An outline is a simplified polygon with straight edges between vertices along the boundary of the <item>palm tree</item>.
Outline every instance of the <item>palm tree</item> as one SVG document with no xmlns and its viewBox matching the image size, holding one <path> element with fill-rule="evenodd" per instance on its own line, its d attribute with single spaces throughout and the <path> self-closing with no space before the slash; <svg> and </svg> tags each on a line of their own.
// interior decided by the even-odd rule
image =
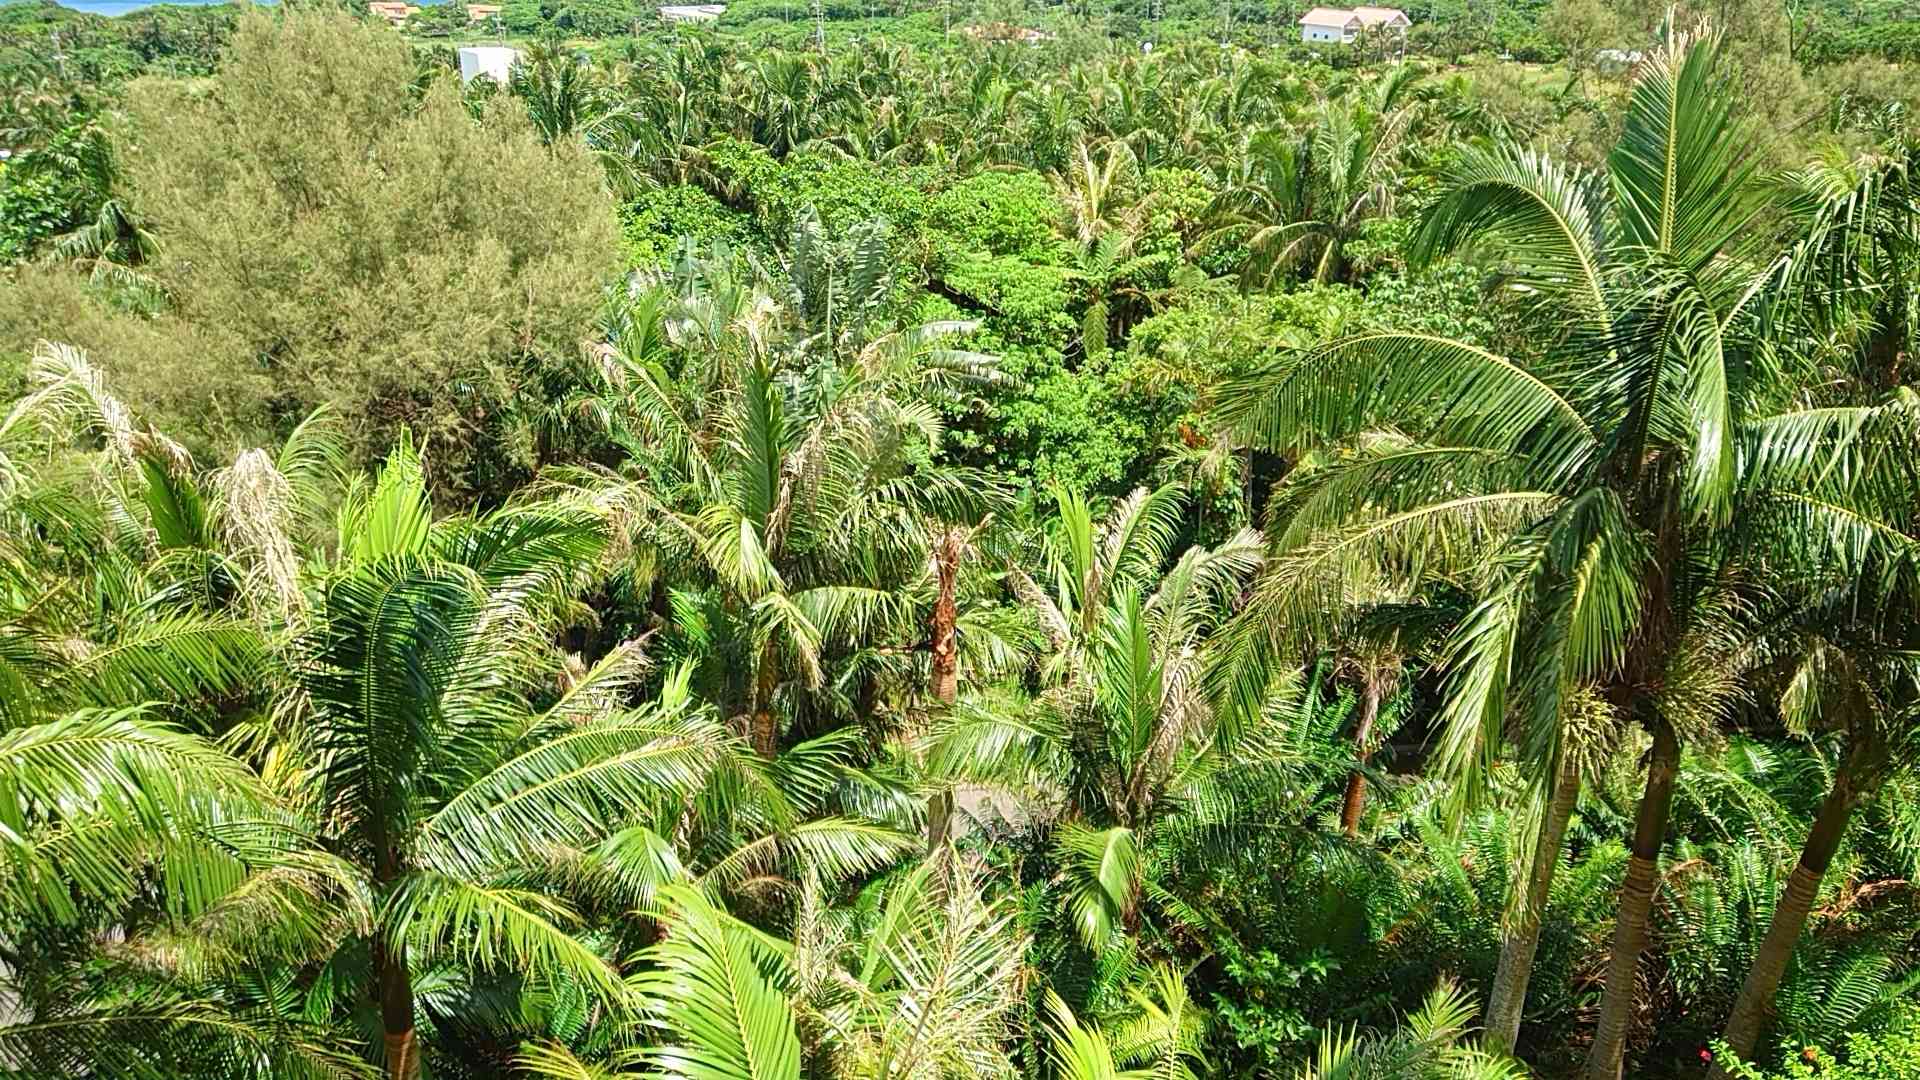
<svg viewBox="0 0 1920 1080">
<path fill-rule="evenodd" d="M 964 540 L 963 529 L 949 528 L 936 537 L 934 559 L 936 595 L 929 623 L 930 667 L 930 697 L 941 706 L 950 707 L 957 701 L 959 657 L 957 592 Z M 929 854 L 942 850 L 947 842 L 953 808 L 952 790 L 942 789 L 930 795 L 927 810 L 927 846 Z"/>
<path fill-rule="evenodd" d="M 1862 385 L 1879 394 L 1903 383 L 1902 363 L 1920 332 L 1920 305 L 1913 294 L 1911 276 L 1920 256 L 1920 141 L 1908 134 L 1853 156 L 1831 152 L 1790 173 L 1787 179 L 1790 218 L 1805 238 L 1794 253 L 1793 272 L 1818 333 L 1862 354 L 1849 365 L 1857 369 Z"/>
<path fill-rule="evenodd" d="M 237 714 L 255 706 L 276 684 L 266 636 L 233 593 L 256 591 L 246 556 L 219 543 L 243 512 L 231 500 L 208 498 L 207 483 L 176 443 L 141 429 L 79 349 L 42 343 L 29 371 L 35 387 L 0 427 L 0 693 L 0 790 L 6 791 L 0 908 L 6 918 L 4 991 L 12 1005 L 0 1029 L 0 1048 L 15 1068 L 34 1075 L 306 1077 L 357 1075 L 351 1043 L 325 1024 L 266 1007 L 248 987 L 372 918 L 346 866 L 314 846 L 311 827 L 280 804 L 271 786 L 213 737 Z M 33 473 L 40 455 L 71 454 L 75 437 L 99 447 L 80 458 L 97 469 L 98 486 L 78 498 Z"/>
<path fill-rule="evenodd" d="M 1063 229 L 1086 250 L 1091 251 L 1102 238 L 1115 233 L 1126 235 L 1132 231 L 1137 208 L 1133 190 L 1136 181 L 1137 163 L 1131 150 L 1125 142 L 1111 141 L 1099 146 L 1084 140 L 1076 145 L 1065 170 L 1052 178 L 1065 214 Z"/>
<path fill-rule="evenodd" d="M 363 1075 L 349 1040 L 310 1017 L 264 1008 L 247 994 L 248 985 L 369 921 L 371 914 L 340 862 L 310 847 L 312 834 L 282 809 L 259 778 L 210 738 L 184 730 L 152 708 L 73 710 L 10 726 L 0 736 L 0 783 L 7 792 L 8 874 L 0 899 L 7 916 L 5 986 L 11 1006 L 0 1031 L 0 1050 L 23 1075 L 290 1077 Z"/>
<path fill-rule="evenodd" d="M 1232 731 L 1218 727 L 1201 687 L 1206 643 L 1261 558 L 1256 535 L 1246 530 L 1213 549 L 1192 548 L 1171 558 L 1181 499 L 1171 488 L 1135 491 L 1097 525 L 1086 500 L 1067 490 L 1055 491 L 1057 513 L 1044 545 L 1051 586 L 1046 588 L 1018 567 L 1009 571 L 1016 593 L 1038 619 L 1053 648 L 1041 667 L 1047 691 L 1033 707 L 1016 716 L 991 701 L 962 707 L 938 737 L 930 756 L 936 773 L 1048 795 L 1042 814 L 1060 819 L 1054 834 L 1064 873 L 1062 905 L 1086 944 L 1103 948 L 1119 928 L 1135 923 L 1144 893 L 1173 900 L 1148 879 L 1147 854 L 1156 843 L 1174 836 L 1226 838 L 1246 807 L 1234 797 L 1278 785 L 1288 760 L 1272 738 L 1276 714 Z"/>
<path fill-rule="evenodd" d="M 1918 749 L 1910 720 L 1915 672 L 1910 669 L 1910 601 L 1901 567 L 1877 575 L 1831 583 L 1811 597 L 1798 597 L 1760 655 L 1762 664 L 1785 668 L 1781 710 L 1791 729 L 1807 734 L 1833 729 L 1843 737 L 1838 766 L 1729 1017 L 1724 1039 L 1737 1058 L 1751 1054 L 1826 873 L 1854 811 L 1876 793 L 1893 770 Z M 1875 398 L 1897 384 L 1902 343 L 1912 338 L 1914 310 L 1909 288 L 1897 280 L 1916 254 L 1910 144 L 1852 160 L 1819 159 L 1792 176 L 1795 217 L 1808 235 L 1794 253 L 1791 275 L 1818 327 L 1830 331 L 1857 377 L 1842 396 Z M 1911 406 L 1903 393 L 1864 405 L 1829 404 L 1830 415 L 1853 427 L 1877 431 L 1866 445 L 1911 438 Z M 1884 516 L 1914 531 L 1903 482 L 1877 473 L 1890 462 L 1848 459 L 1848 465 Z M 1715 1078 L 1729 1075 L 1727 1062 L 1715 1063 Z"/>
<path fill-rule="evenodd" d="M 1356 613 L 1351 632 L 1341 636 L 1339 672 L 1352 679 L 1359 691 L 1359 707 L 1351 737 L 1356 766 L 1348 775 L 1340 819 L 1342 832 L 1350 838 L 1357 837 L 1365 804 L 1366 782 L 1365 768 L 1382 735 L 1376 730 L 1382 705 L 1390 701 L 1402 683 L 1409 662 L 1435 637 L 1454 613 L 1441 603 L 1382 603 L 1368 606 Z"/>
<path fill-rule="evenodd" d="M 418 460 L 404 440 L 375 484 L 349 486 L 331 566 L 307 581 L 290 552 L 296 490 L 330 455 L 297 439 L 275 464 L 256 451 L 211 476 L 194 472 L 185 451 L 150 430 L 139 430 L 77 350 L 43 346 L 35 369 L 44 386 L 17 412 L 98 435 L 108 483 L 97 536 L 83 507 L 45 518 L 44 497 L 27 490 L 7 512 L 42 517 L 6 553 L 54 569 L 84 558 L 92 568 L 47 591 L 92 587 L 98 649 L 72 637 L 74 609 L 60 603 L 7 614 L 8 729 L 0 740 L 14 838 L 6 908 L 51 933 L 96 922 L 125 938 L 127 954 L 103 963 L 32 972 L 33 1018 L 0 1034 L 14 1058 L 135 1075 L 342 1075 L 359 1071 L 331 1019 L 335 983 L 373 988 L 383 1015 L 386 1072 L 407 1077 L 418 1069 L 414 975 L 511 964 L 541 984 L 559 978 L 612 1000 L 624 993 L 610 964 L 569 934 L 573 913 L 527 881 L 548 863 L 581 867 L 618 855 L 590 845 L 653 804 L 702 784 L 722 732 L 675 700 L 648 710 L 626 704 L 638 650 L 621 648 L 552 698 L 542 686 L 559 665 L 547 627 L 604 542 L 601 521 L 577 509 L 520 505 L 483 518 L 431 521 Z M 35 640 L 58 627 L 67 641 L 57 653 Z"/>
<path fill-rule="evenodd" d="M 1207 678 L 1224 707 L 1250 716 L 1262 706 L 1264 693 L 1276 680 L 1316 654 L 1331 656 L 1334 677 L 1351 680 L 1358 698 L 1351 735 L 1354 766 L 1347 774 L 1340 815 L 1341 831 L 1349 838 L 1357 837 L 1365 804 L 1367 763 L 1383 734 L 1377 730 L 1381 709 L 1400 687 L 1410 661 L 1429 652 L 1459 615 L 1456 596 L 1438 588 L 1425 595 L 1395 593 L 1392 582 L 1377 573 L 1369 578 L 1344 578 L 1305 625 L 1295 619 L 1303 547 L 1308 541 L 1295 528 L 1316 529 L 1313 521 L 1294 522 L 1295 498 L 1316 494 L 1322 468 L 1351 464 L 1307 457 L 1276 488 L 1269 509 L 1272 557 L 1223 637 Z M 1430 564 L 1426 569 L 1434 579 L 1457 579 L 1469 575 L 1470 566 Z"/>
<path fill-rule="evenodd" d="M 38 169 L 61 176 L 81 186 L 95 205 L 85 207 L 86 219 L 56 238 L 47 256 L 87 267 L 94 284 L 108 283 L 128 288 L 149 301 L 161 295 L 158 285 L 140 269 L 159 253 L 159 240 L 128 202 L 112 140 L 103 126 L 91 122 L 62 132 L 44 146 L 23 153 L 14 166 L 29 176 Z"/>
<path fill-rule="evenodd" d="M 8 690 L 0 715 L 26 717 L 79 706 L 118 707 L 169 701 L 179 717 L 214 722 L 247 699 L 248 674 L 268 649 L 264 633 L 238 609 L 260 593 L 243 587 L 254 574 L 245 552 L 230 551 L 224 541 L 249 525 L 240 501 L 222 481 L 238 476 L 237 468 L 213 477 L 199 475 L 185 449 L 156 431 L 141 428 L 82 349 L 42 342 L 28 369 L 34 389 L 0 421 L 0 512 L 6 525 L 0 555 L 9 586 L 0 605 L 0 684 Z M 74 499 L 36 481 L 33 461 L 64 450 L 78 439 L 96 440 L 101 449 L 93 456 L 102 480 L 93 500 Z"/>
<path fill-rule="evenodd" d="M 301 775 L 298 797 L 324 829 L 325 843 L 364 873 L 379 913 L 370 937 L 370 974 L 381 1015 L 386 1075 L 401 1080 L 420 1071 L 414 980 L 422 958 L 443 957 L 479 966 L 509 962 L 538 980 L 565 978 L 608 1001 L 624 993 L 614 967 L 568 933 L 577 916 L 561 902 L 519 884 L 529 869 L 585 849 L 632 823 L 659 800 L 683 797 L 701 786 L 724 745 L 721 728 L 688 709 L 684 696 L 637 710 L 625 701 L 638 657 L 634 645 L 614 650 L 550 705 L 538 706 L 533 692 L 554 665 L 551 621 L 604 548 L 604 523 L 578 509 L 529 505 L 477 519 L 432 520 L 418 458 L 403 439 L 371 488 L 349 492 L 338 543 L 339 558 L 323 580 L 309 626 L 294 645 L 296 693 L 287 701 L 279 732 Z"/>
<path fill-rule="evenodd" d="M 838 920 L 810 897 L 803 899 L 796 942 L 807 978 L 798 986 L 804 1029 L 823 1034 L 837 1074 L 852 1077 L 956 1077 L 1006 1074 L 1010 1067 L 1005 1038 L 1019 1005 L 1028 939 L 1018 928 L 1012 903 L 985 899 L 977 873 L 956 859 L 922 863 L 882 890 L 885 897 L 870 925 Z M 835 978 L 838 969 L 859 973 L 857 979 Z"/>
<path fill-rule="evenodd" d="M 1111 1039 L 1101 1028 L 1083 1023 L 1054 991 L 1049 990 L 1046 999 L 1047 1010 L 1052 1014 L 1049 1026 L 1049 1060 L 1058 1076 L 1066 1080 L 1145 1080 L 1153 1074 L 1146 1068 L 1123 1069 Z"/>
<path fill-rule="evenodd" d="M 606 111 L 606 94 L 596 78 L 595 69 L 580 63 L 555 40 L 534 43 L 515 64 L 509 75 L 508 90 L 525 104 L 529 116 L 544 142 L 548 144 L 592 128 Z"/>
<path fill-rule="evenodd" d="M 1784 668 L 1780 709 L 1791 729 L 1810 736 L 1830 730 L 1840 736 L 1839 758 L 1830 787 L 1810 825 L 1796 865 L 1787 880 L 1728 1019 L 1723 1038 L 1736 1059 L 1751 1055 L 1830 865 L 1843 840 L 1854 811 L 1874 797 L 1890 776 L 1920 755 L 1920 665 L 1915 664 L 1908 603 L 1897 600 L 1881 609 L 1887 615 L 1865 624 L 1854 614 L 1858 598 L 1850 587 L 1823 604 L 1813 603 L 1792 614 L 1793 620 L 1761 654 Z M 1712 1071 L 1716 1079 L 1732 1076 L 1730 1061 L 1719 1060 Z"/>
<path fill-rule="evenodd" d="M 928 462 L 943 429 L 925 391 L 990 376 L 989 359 L 943 344 L 972 324 L 942 322 L 896 329 L 878 316 L 891 282 L 884 228 L 857 229 L 849 252 L 834 253 L 814 215 L 802 215 L 782 298 L 757 271 L 743 279 L 730 263 L 685 266 L 682 279 L 637 299 L 620 343 L 606 352 L 606 384 L 589 408 L 608 417 L 626 458 L 626 476 L 602 472 L 571 477 L 603 504 L 623 506 L 646 558 L 659 551 L 702 568 L 704 580 L 685 584 L 717 592 L 680 594 L 684 613 L 704 610 L 696 636 L 710 645 L 704 670 L 730 685 L 716 694 L 723 706 L 744 705 L 744 728 L 752 744 L 768 757 L 778 750 L 780 697 L 795 674 L 806 692 L 824 687 L 823 649 L 899 641 L 913 632 L 907 593 L 926 571 L 934 523 L 976 519 L 996 497 L 997 486 L 972 473 Z"/>
<path fill-rule="evenodd" d="M 1405 100 L 1418 75 L 1402 66 L 1383 78 L 1366 101 L 1326 102 L 1298 131 L 1279 126 L 1251 133 L 1237 151 L 1239 160 L 1213 211 L 1221 224 L 1200 242 L 1203 249 L 1230 243 L 1244 244 L 1250 254 L 1241 279 L 1244 287 L 1270 286 L 1280 274 L 1310 267 L 1310 279 L 1319 283 L 1345 280 L 1345 249 L 1366 221 L 1392 214 L 1399 164 L 1414 133 L 1419 111 Z"/>
<path fill-rule="evenodd" d="M 1650 735 L 1647 787 L 1637 814 L 1589 1077 L 1617 1076 L 1682 736 L 1716 724 L 1730 687 L 1724 676 L 1742 606 L 1731 584 L 1741 560 L 1775 545 L 1805 546 L 1813 532 L 1824 572 L 1841 573 L 1874 559 L 1904 557 L 1907 541 L 1852 490 L 1815 497 L 1807 478 L 1854 436 L 1823 411 L 1796 409 L 1768 343 L 1769 261 L 1753 252 L 1746 228 L 1758 206 L 1745 130 L 1730 118 L 1728 90 L 1714 77 L 1715 48 L 1674 33 L 1639 81 L 1606 185 L 1527 151 L 1505 148 L 1468 152 L 1424 226 L 1418 246 L 1426 256 L 1471 242 L 1497 248 L 1511 288 L 1541 302 L 1541 354 L 1518 363 L 1471 344 L 1402 333 L 1340 340 L 1247 381 L 1229 394 L 1243 421 L 1274 449 L 1355 439 L 1393 424 L 1413 435 L 1324 474 L 1301 516 L 1300 581 L 1379 573 L 1417 585 L 1427 564 L 1477 562 L 1476 605 L 1449 637 L 1440 762 L 1475 797 L 1509 719 L 1542 803 L 1564 806 L 1580 727 L 1637 722 Z M 1531 878 L 1548 881 L 1559 852 L 1541 846 Z M 1521 940 L 1502 968 L 1530 965 L 1533 943 Z M 1523 976 L 1498 979 L 1495 987 L 1524 996 Z M 1325 585 L 1299 589 L 1303 606 L 1322 596 Z"/>
<path fill-rule="evenodd" d="M 743 66 L 751 99 L 750 121 L 754 138 L 777 157 L 783 157 L 811 140 L 830 102 L 823 92 L 818 73 L 821 62 L 816 56 L 775 52 Z"/>
<path fill-rule="evenodd" d="M 962 860 L 938 870 L 928 861 L 871 886 L 853 909 L 828 907 L 817 876 L 803 884 L 791 943 L 780 941 L 737 919 L 698 888 L 673 884 L 659 890 L 655 913 L 666 932 L 639 957 L 645 968 L 635 980 L 639 1007 L 605 1064 L 587 1060 L 555 1043 L 526 1050 L 520 1065 L 533 1075 L 557 1078 L 624 1075 L 632 1065 L 666 1077 L 728 1076 L 785 1080 L 802 1075 L 929 1080 L 1010 1074 L 1005 1047 L 1021 992 L 1026 938 L 1016 928 L 1010 903 L 984 899 L 974 874 Z"/>
<path fill-rule="evenodd" d="M 997 531 L 997 523 L 989 517 L 967 524 L 944 521 L 933 523 L 931 562 L 935 591 L 927 616 L 928 692 L 935 720 L 950 714 L 960 699 L 960 671 L 964 660 L 971 677 L 983 683 L 1015 666 L 1024 666 L 1032 651 L 1027 637 L 995 616 L 995 607 L 971 603 L 962 612 L 961 575 L 970 566 L 984 561 L 986 544 Z M 932 786 L 927 798 L 926 823 L 927 852 L 933 856 L 947 849 L 955 808 L 955 785 L 928 768 L 922 760 L 918 781 Z M 998 581 L 992 581 L 993 592 L 998 593 Z"/>
<path fill-rule="evenodd" d="M 1130 989 L 1131 1013 L 1119 1026 L 1113 1039 L 1115 1058 L 1121 1063 L 1151 1070 L 1152 1075 L 1170 1080 L 1196 1080 L 1209 1072 L 1206 1047 L 1210 1018 L 1206 1009 L 1193 999 L 1187 987 L 1185 973 L 1165 962 L 1155 965 L 1146 975 L 1145 986 Z"/>
<path fill-rule="evenodd" d="M 1078 265 L 1067 269 L 1067 279 L 1074 283 L 1084 305 L 1081 321 L 1081 347 L 1083 355 L 1092 357 L 1108 349 L 1112 331 L 1117 328 L 1122 335 L 1139 315 L 1125 312 L 1126 305 L 1115 304 L 1116 298 L 1131 297 L 1137 301 L 1144 293 L 1141 283 L 1167 271 L 1176 260 L 1171 252 L 1136 254 L 1133 247 L 1136 237 L 1129 232 L 1107 231 L 1079 254 Z"/>
</svg>

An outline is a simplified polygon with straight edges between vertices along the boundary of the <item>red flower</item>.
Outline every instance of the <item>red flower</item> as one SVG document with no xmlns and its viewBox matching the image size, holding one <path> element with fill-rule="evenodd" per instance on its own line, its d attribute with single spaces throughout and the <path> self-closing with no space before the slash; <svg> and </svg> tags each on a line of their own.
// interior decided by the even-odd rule
<svg viewBox="0 0 1920 1080">
<path fill-rule="evenodd" d="M 1713 1055 L 1710 1049 L 1702 1048 L 1699 1052 L 1700 1059 L 1704 1062 L 1712 1062 Z"/>
</svg>

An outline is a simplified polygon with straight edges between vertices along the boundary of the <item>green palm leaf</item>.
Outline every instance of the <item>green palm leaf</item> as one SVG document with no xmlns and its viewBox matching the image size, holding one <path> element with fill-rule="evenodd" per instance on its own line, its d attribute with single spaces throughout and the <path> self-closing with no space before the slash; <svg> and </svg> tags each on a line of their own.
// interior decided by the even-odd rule
<svg viewBox="0 0 1920 1080">
<path fill-rule="evenodd" d="M 1758 163 L 1749 129 L 1731 117 L 1735 96 L 1720 89 L 1717 39 L 1696 40 L 1674 32 L 1643 66 L 1637 79 L 1620 141 L 1608 160 L 1608 170 L 1616 193 L 1622 243 L 1664 253 L 1691 270 L 1724 252 L 1758 209 L 1752 182 Z"/>
<path fill-rule="evenodd" d="M 108 902 L 127 899 L 139 870 L 157 860 L 165 866 L 159 880 L 170 909 L 196 911 L 223 895 L 243 878 L 248 858 L 270 861 L 286 839 L 275 840 L 267 796 L 242 764 L 205 739 L 148 719 L 139 709 L 82 712 L 0 734 L 0 855 L 8 865 L 0 888 L 16 911 L 33 911 L 61 921 L 76 916 L 75 895 Z"/>
<path fill-rule="evenodd" d="M 447 800 L 422 823 L 416 849 L 423 864 L 469 876 L 503 871 L 553 845 L 574 844 L 618 829 L 637 809 L 670 797 L 685 797 L 702 786 L 727 745 L 728 735 L 719 725 L 699 717 L 623 713 L 545 741 L 505 761 Z"/>
<path fill-rule="evenodd" d="M 1049 990 L 1045 999 L 1050 1017 L 1049 1029 L 1050 1043 L 1049 1056 L 1062 1080 L 1147 1080 L 1154 1074 L 1144 1069 L 1122 1069 L 1117 1066 L 1111 1045 L 1105 1035 L 1096 1028 L 1085 1026 L 1056 993 Z"/>
<path fill-rule="evenodd" d="M 798 1080 L 802 1060 L 791 1003 L 781 988 L 786 978 L 782 961 L 759 937 L 691 888 L 676 886 L 661 890 L 667 933 L 641 956 L 652 968 L 633 980 L 647 1015 L 666 1034 L 666 1044 L 645 1051 L 646 1060 L 664 1076 L 697 1080 Z"/>
<path fill-rule="evenodd" d="M 524 890 L 483 886 L 434 873 L 417 873 L 404 878 L 379 914 L 383 932 L 395 941 L 417 941 L 425 945 L 429 955 L 444 951 L 479 969 L 518 972 L 536 981 L 565 980 L 592 992 L 609 1005 L 619 1006 L 627 990 L 612 964 L 567 930 L 578 917 L 556 900 Z"/>
<path fill-rule="evenodd" d="M 299 678 L 314 707 L 329 797 L 353 820 L 376 819 L 384 829 L 400 824 L 413 809 L 407 794 L 419 784 L 421 770 L 448 732 L 444 705 L 485 604 L 478 580 L 463 568 L 399 557 L 366 563 L 328 585 L 317 625 L 303 644 Z"/>
<path fill-rule="evenodd" d="M 264 643 L 257 628 L 245 622 L 221 616 L 184 612 L 156 613 L 138 621 L 110 642 L 92 648 L 58 670 L 52 688 L 57 699 L 110 707 L 150 701 L 185 703 L 237 692 L 256 678 L 265 662 Z"/>
<path fill-rule="evenodd" d="M 1533 463 L 1532 475 L 1552 483 L 1572 476 L 1596 455 L 1600 442 L 1589 421 L 1572 400 L 1537 375 L 1476 345 L 1425 335 L 1394 333 L 1345 338 L 1303 356 L 1287 358 L 1223 385 L 1219 397 L 1221 416 L 1262 445 L 1279 451 L 1359 434 L 1379 424 L 1415 422 L 1425 440 L 1437 444 L 1526 454 Z"/>
<path fill-rule="evenodd" d="M 431 514 L 423 467 L 409 434 L 405 432 L 385 462 L 370 494 L 343 502 L 338 517 L 341 555 L 349 562 L 370 562 L 386 558 L 419 554 L 425 549 L 430 534 Z"/>
<path fill-rule="evenodd" d="M 1505 144 L 1492 148 L 1469 147 L 1447 173 L 1448 191 L 1428 212 L 1411 253 L 1417 261 L 1430 261 L 1470 243 L 1497 242 L 1505 270 L 1515 283 L 1555 297 L 1569 294 L 1603 333 L 1610 317 L 1604 290 L 1605 208 L 1600 179 L 1580 169 L 1553 161 L 1543 153 Z"/>
<path fill-rule="evenodd" d="M 1061 902 L 1081 941 L 1094 950 L 1102 949 L 1137 906 L 1143 873 L 1142 855 L 1132 830 L 1120 826 L 1099 830 L 1068 822 L 1060 827 L 1055 841 L 1068 887 Z"/>
</svg>

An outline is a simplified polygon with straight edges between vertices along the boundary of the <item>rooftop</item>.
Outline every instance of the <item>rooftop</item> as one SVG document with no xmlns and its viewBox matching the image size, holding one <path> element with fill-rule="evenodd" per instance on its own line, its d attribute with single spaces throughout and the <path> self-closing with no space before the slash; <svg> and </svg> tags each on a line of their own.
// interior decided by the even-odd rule
<svg viewBox="0 0 1920 1080">
<path fill-rule="evenodd" d="M 1355 24 L 1366 27 L 1397 23 L 1411 23 L 1402 9 L 1382 7 L 1363 6 L 1350 9 L 1319 7 L 1312 9 L 1298 20 L 1301 25 L 1344 27 Z"/>
</svg>

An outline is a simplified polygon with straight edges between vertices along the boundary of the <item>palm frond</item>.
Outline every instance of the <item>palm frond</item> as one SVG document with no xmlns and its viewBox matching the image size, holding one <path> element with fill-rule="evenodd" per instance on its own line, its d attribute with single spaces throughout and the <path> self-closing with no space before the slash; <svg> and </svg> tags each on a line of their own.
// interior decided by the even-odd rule
<svg viewBox="0 0 1920 1080">
<path fill-rule="evenodd" d="M 1095 829 L 1072 823 L 1062 824 L 1055 839 L 1068 887 L 1061 902 L 1080 940 L 1090 948 L 1101 950 L 1137 907 L 1143 870 L 1142 855 L 1132 830 L 1122 827 Z"/>
<path fill-rule="evenodd" d="M 661 890 L 667 934 L 642 955 L 652 967 L 633 981 L 646 1015 L 664 1034 L 666 1043 L 645 1051 L 645 1060 L 665 1076 L 699 1080 L 798 1080 L 802 1060 L 791 1003 L 782 988 L 787 978 L 783 962 L 762 940 L 693 889 L 677 886 Z"/>
<path fill-rule="evenodd" d="M 404 878 L 379 913 L 382 932 L 395 942 L 416 942 L 430 955 L 443 952 L 479 969 L 518 972 L 535 981 L 566 980 L 590 991 L 610 1006 L 619 1007 L 628 989 L 611 963 L 568 931 L 579 919 L 557 900 L 529 891 L 486 886 L 424 871 Z"/>
<path fill-rule="evenodd" d="M 1617 198 L 1621 242 L 1668 255 L 1683 265 L 1696 268 L 1725 251 L 1759 207 L 1751 183 L 1758 165 L 1749 128 L 1732 117 L 1733 94 L 1718 70 L 1718 38 L 1696 39 L 1669 27 L 1666 39 L 1639 71 L 1620 141 L 1607 162 Z"/>
</svg>

